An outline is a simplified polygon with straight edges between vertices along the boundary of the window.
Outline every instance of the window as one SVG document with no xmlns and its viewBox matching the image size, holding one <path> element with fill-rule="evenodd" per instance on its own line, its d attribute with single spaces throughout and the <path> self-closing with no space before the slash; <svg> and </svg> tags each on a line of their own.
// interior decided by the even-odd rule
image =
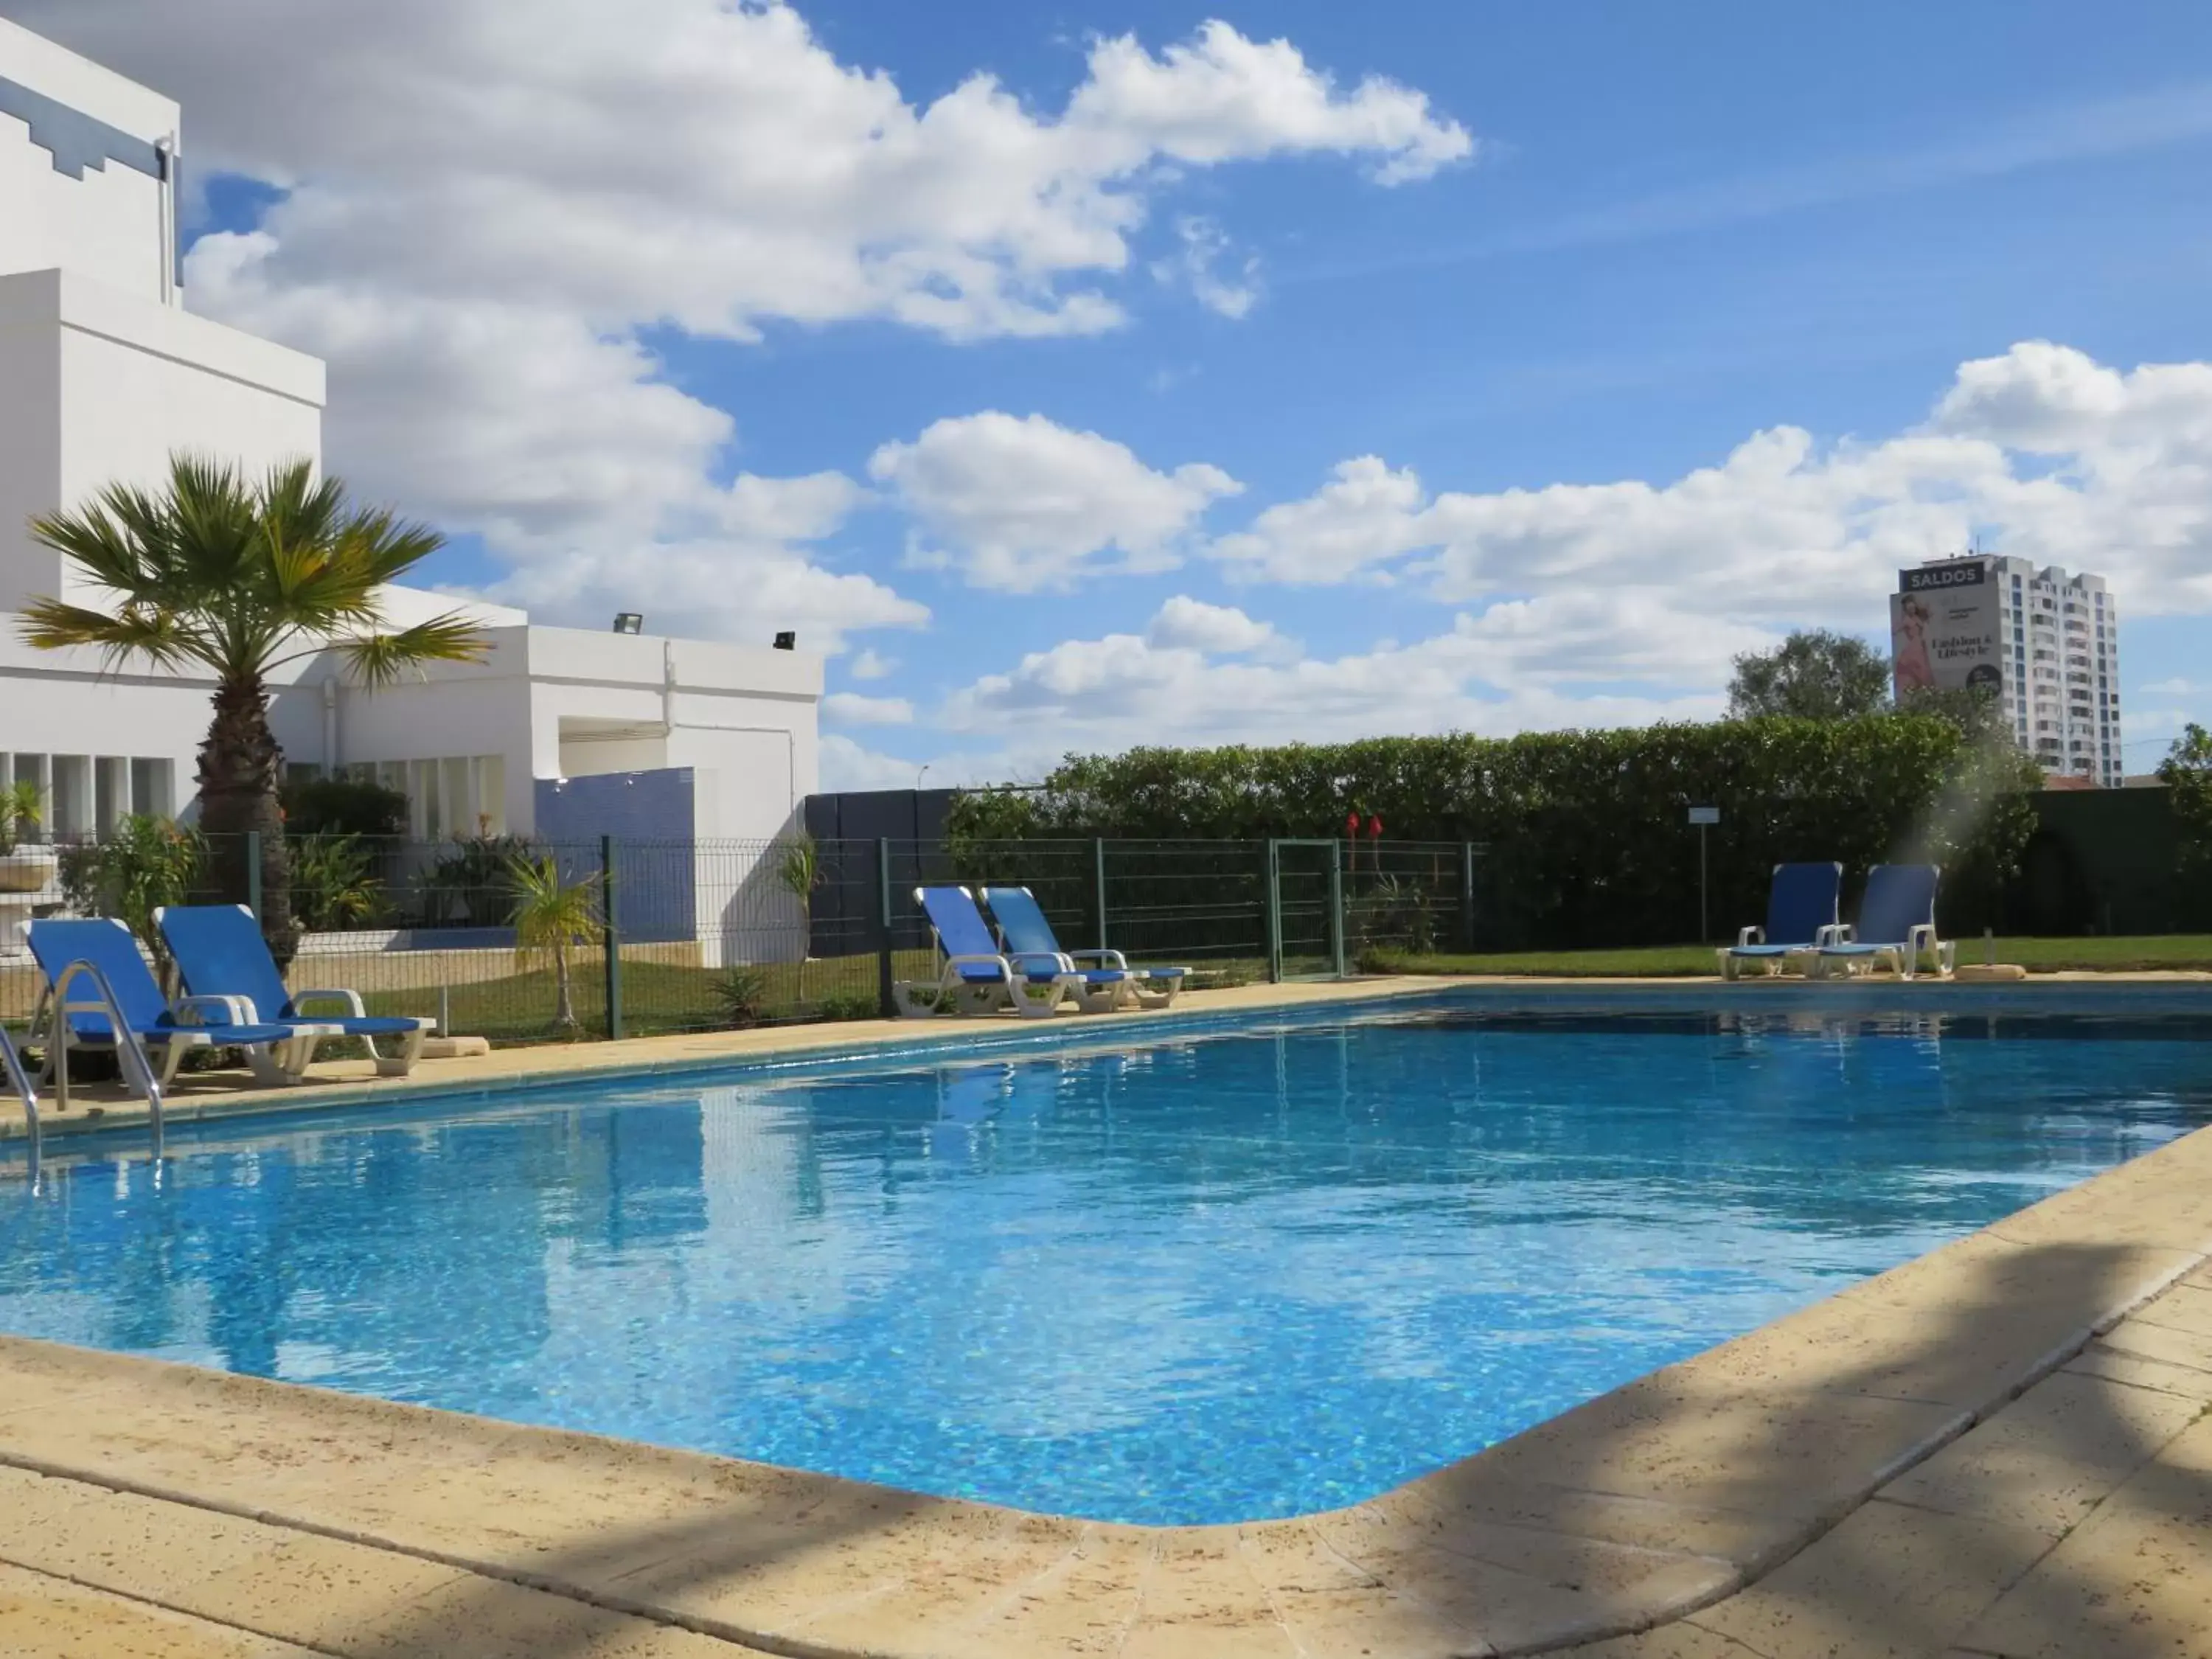
<svg viewBox="0 0 2212 1659">
<path fill-rule="evenodd" d="M 0 787 L 21 781 L 35 784 L 44 799 L 43 832 L 60 840 L 88 840 L 112 834 L 127 815 L 173 817 L 177 810 L 173 782 L 175 763 L 172 759 L 116 756 L 64 756 L 0 752 Z"/>
<path fill-rule="evenodd" d="M 131 811 L 141 815 L 173 819 L 178 810 L 174 784 L 174 762 L 167 758 L 131 759 L 129 768 L 129 783 Z"/>
<path fill-rule="evenodd" d="M 506 833 L 504 757 L 498 756 L 428 758 L 377 763 L 380 780 L 405 793 L 410 799 L 410 833 L 414 839 L 429 841 Z"/>
</svg>

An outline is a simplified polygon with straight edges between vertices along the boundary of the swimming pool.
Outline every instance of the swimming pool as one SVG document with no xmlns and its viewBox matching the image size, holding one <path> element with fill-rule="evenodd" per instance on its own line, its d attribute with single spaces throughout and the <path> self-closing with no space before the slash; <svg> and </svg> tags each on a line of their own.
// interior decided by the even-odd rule
<svg viewBox="0 0 2212 1659">
<path fill-rule="evenodd" d="M 1715 1017 L 1489 1017 L 1442 999 L 1419 1006 L 1229 1027 L 1118 1051 L 1016 1052 L 929 1064 L 733 1072 L 704 1084 L 572 1089 L 402 1112 L 176 1132 L 158 1183 L 142 1155 L 54 1156 L 43 1195 L 0 1186 L 0 1329 L 1065 1513 L 1158 1523 L 1262 1519 L 1353 1503 L 1988 1222 L 2212 1120 L 2203 1022 L 2068 1019 L 1807 1023 Z"/>
</svg>

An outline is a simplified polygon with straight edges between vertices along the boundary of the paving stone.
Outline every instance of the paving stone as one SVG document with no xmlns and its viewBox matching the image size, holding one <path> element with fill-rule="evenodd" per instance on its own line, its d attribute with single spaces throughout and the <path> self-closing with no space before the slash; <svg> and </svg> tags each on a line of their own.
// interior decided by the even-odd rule
<svg viewBox="0 0 2212 1659">
<path fill-rule="evenodd" d="M 2192 1659 L 2212 1654 L 2212 1479 L 2205 1469 L 2160 1465 L 2142 1471 L 1957 1638 L 1957 1645 L 1972 1652 L 2013 1659 Z"/>
<path fill-rule="evenodd" d="M 162 1599 L 188 1612 L 306 1645 L 367 1653 L 352 1641 L 362 1627 L 382 1621 L 432 1591 L 460 1582 L 465 1576 L 455 1569 L 364 1546 L 296 1533 L 283 1537 L 250 1559 L 202 1581 L 179 1584 Z"/>
<path fill-rule="evenodd" d="M 757 1650 L 495 1579 L 467 1576 L 405 1604 L 366 1618 L 336 1643 L 342 1650 L 360 1659 L 753 1659 Z"/>
<path fill-rule="evenodd" d="M 2091 1352 L 2127 1354 L 2212 1374 L 2212 1338 L 2132 1317 L 2121 1322 L 2101 1338 Z"/>
<path fill-rule="evenodd" d="M 1934 1654 L 1948 1645 L 2051 1546 L 2047 1534 L 2016 1522 L 1938 1514 L 1878 1499 L 1859 1510 L 1791 1560 L 1746 1590 L 1691 1616 L 1697 1625 L 1736 1640 L 1754 1653 L 1808 1659 L 1873 1659 Z"/>
<path fill-rule="evenodd" d="M 2058 1538 L 2195 1419 L 2202 1408 L 2196 1401 L 2063 1370 L 2046 1379 L 1992 1418 L 1884 1488 L 1881 1497 L 1929 1509 L 2014 1522 Z"/>
<path fill-rule="evenodd" d="M 0 1654 L 9 1659 L 309 1659 L 310 1650 L 219 1626 L 13 1567 L 0 1565 Z"/>
<path fill-rule="evenodd" d="M 1644 1632 L 1563 1650 L 1576 1659 L 1768 1659 L 1736 1641 L 1686 1620 L 1676 1620 Z"/>
<path fill-rule="evenodd" d="M 2066 1372 L 2092 1376 L 2172 1395 L 2202 1404 L 2212 1403 L 2212 1373 L 2114 1350 L 2103 1343 L 2094 1344 L 2064 1367 Z"/>
<path fill-rule="evenodd" d="M 2132 1321 L 2212 1338 L 2212 1288 L 2198 1288 L 2185 1282 L 2173 1287 L 2131 1316 Z"/>
</svg>

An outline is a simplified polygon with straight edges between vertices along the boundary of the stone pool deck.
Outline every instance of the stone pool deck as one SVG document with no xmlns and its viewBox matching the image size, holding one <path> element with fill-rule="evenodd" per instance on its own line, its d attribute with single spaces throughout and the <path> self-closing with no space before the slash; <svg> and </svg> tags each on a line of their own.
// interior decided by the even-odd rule
<svg viewBox="0 0 2212 1659">
<path fill-rule="evenodd" d="M 1222 1528 L 1143 1528 L 1071 1521 L 21 1340 L 0 1339 L 0 1654 L 216 1656 L 860 1656 L 947 1659 L 1056 1656 L 1412 1659 L 1569 1651 L 1593 1659 L 1849 1659 L 1874 1655 L 2114 1659 L 2212 1656 L 2212 1129 L 2186 1138 L 1804 1311 L 1619 1389 L 1496 1447 L 1355 1508 L 1295 1521 Z M 1193 1009 L 1301 1005 L 1425 984 L 1209 995 Z M 832 1053 L 859 1046 L 854 1026 L 815 1039 Z M 611 1049 L 555 1051 L 604 1065 Z"/>
</svg>

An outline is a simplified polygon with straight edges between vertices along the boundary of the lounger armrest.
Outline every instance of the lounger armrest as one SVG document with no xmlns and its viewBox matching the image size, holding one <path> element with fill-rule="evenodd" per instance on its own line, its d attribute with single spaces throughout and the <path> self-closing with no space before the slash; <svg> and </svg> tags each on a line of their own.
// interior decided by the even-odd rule
<svg viewBox="0 0 2212 1659">
<path fill-rule="evenodd" d="M 1943 958 L 1942 948 L 1935 924 L 1917 924 L 1908 931 L 1908 945 L 1917 963 L 1923 955 L 1935 957 L 1940 965 Z"/>
<path fill-rule="evenodd" d="M 1737 944 L 1740 948 L 1765 943 L 1765 936 L 1763 926 L 1748 926 L 1741 930 Z"/>
<path fill-rule="evenodd" d="M 366 1017 L 365 1006 L 359 992 L 349 989 L 310 989 L 298 992 L 292 997 L 289 1006 L 294 1012 L 307 1017 L 307 1005 L 312 1001 L 337 1000 L 343 1004 L 347 1016 L 356 1018 Z"/>
<path fill-rule="evenodd" d="M 242 996 L 213 995 L 191 995 L 178 999 L 174 1010 L 179 1025 L 188 1026 L 252 1025 L 260 1023 L 252 1000 Z"/>
<path fill-rule="evenodd" d="M 1125 954 L 1119 950 L 1098 949 L 1063 953 L 1076 963 L 1095 960 L 1101 967 L 1127 971 L 1128 967 Z"/>
<path fill-rule="evenodd" d="M 1015 977 L 1012 965 L 1006 957 L 1001 955 L 976 953 L 963 955 L 950 955 L 945 958 L 945 971 L 948 977 L 964 966 L 990 966 L 997 968 L 1010 985 Z"/>
<path fill-rule="evenodd" d="M 1074 964 L 1066 954 L 1053 952 L 1010 952 L 1004 958 L 1010 963 L 1021 969 L 1025 976 L 1039 971 L 1048 971 L 1054 974 L 1073 974 L 1075 970 Z"/>
<path fill-rule="evenodd" d="M 1816 932 L 1815 948 L 1854 943 L 1855 936 L 1852 924 L 1834 923 L 1823 926 Z"/>
</svg>

